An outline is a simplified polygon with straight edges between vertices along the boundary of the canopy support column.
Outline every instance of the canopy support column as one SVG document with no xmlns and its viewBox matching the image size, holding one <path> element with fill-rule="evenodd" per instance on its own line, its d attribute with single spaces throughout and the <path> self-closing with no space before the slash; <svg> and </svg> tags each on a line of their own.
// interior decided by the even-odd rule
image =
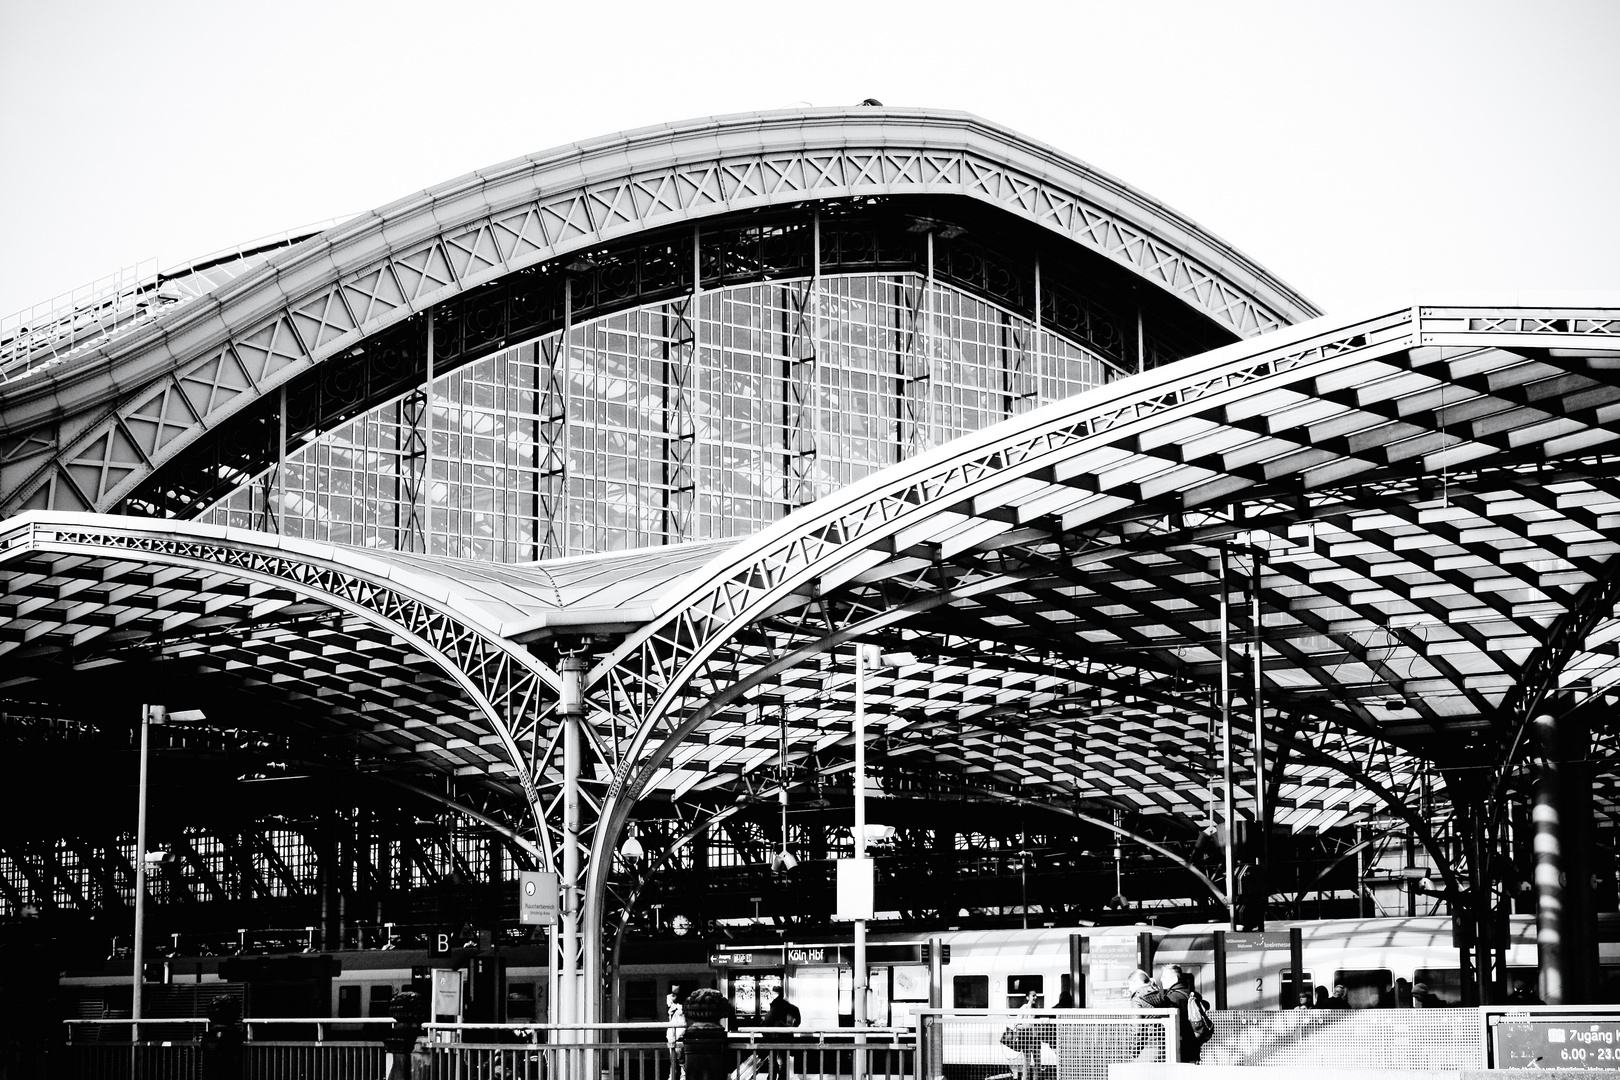
<svg viewBox="0 0 1620 1080">
<path fill-rule="evenodd" d="M 559 1024 L 581 1021 L 578 963 L 580 952 L 580 860 L 579 849 L 580 815 L 579 775 L 580 767 L 580 725 L 583 708 L 583 690 L 586 658 L 582 653 L 563 656 L 560 667 L 562 681 L 558 711 L 563 728 L 564 770 L 561 905 L 559 943 L 559 982 L 557 1017 Z M 571 1039 L 578 1033 L 568 1033 L 566 1037 Z"/>
</svg>

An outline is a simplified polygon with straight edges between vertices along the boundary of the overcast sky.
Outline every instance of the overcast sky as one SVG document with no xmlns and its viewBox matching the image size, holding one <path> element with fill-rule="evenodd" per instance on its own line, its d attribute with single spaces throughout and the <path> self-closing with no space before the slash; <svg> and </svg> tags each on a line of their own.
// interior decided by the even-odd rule
<svg viewBox="0 0 1620 1080">
<path fill-rule="evenodd" d="M 148 258 L 167 266 L 292 227 L 356 213 L 510 157 L 633 127 L 711 114 L 862 101 L 970 111 L 1064 150 L 1186 214 L 1272 270 L 1330 313 L 1353 314 L 1374 303 L 1462 293 L 1495 302 L 1559 295 L 1586 302 L 1620 298 L 1620 1 L 1313 3 L 843 3 L 745 4 L 537 3 L 227 3 L 0 0 L 0 315 L 7 315 Z"/>
</svg>

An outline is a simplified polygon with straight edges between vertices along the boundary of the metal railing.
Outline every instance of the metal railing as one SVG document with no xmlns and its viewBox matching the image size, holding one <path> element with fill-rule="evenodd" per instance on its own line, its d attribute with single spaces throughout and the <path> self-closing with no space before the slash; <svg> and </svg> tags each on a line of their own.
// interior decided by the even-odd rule
<svg viewBox="0 0 1620 1080">
<path fill-rule="evenodd" d="M 918 1029 L 740 1029 L 726 1042 L 724 1066 L 730 1080 L 980 1080 L 1106 1080 L 1110 1064 L 1177 1060 L 1177 1020 L 1171 1011 L 1068 1010 L 1030 1014 L 988 1010 L 919 1010 Z M 1215 1012 L 1215 1036 L 1203 1049 L 1204 1063 L 1294 1068 L 1349 1067 L 1402 1069 L 1603 1066 L 1620 1059 L 1620 1006 L 1520 1007 L 1489 1008 L 1248 1011 Z M 663 1024 L 428 1024 L 414 1067 L 433 1080 L 670 1080 L 672 1062 Z M 386 1070 L 382 1037 L 392 1029 L 389 1019 L 279 1018 L 246 1020 L 249 1039 L 229 1052 L 239 1054 L 243 1080 L 379 1080 Z M 69 1043 L 50 1051 L 48 1075 L 69 1080 L 201 1080 L 217 1047 L 202 1039 L 208 1020 L 142 1020 L 139 1041 L 131 1041 L 132 1020 L 68 1020 Z M 122 1027 L 123 1041 L 97 1041 L 98 1035 Z M 303 1024 L 314 1040 L 292 1035 Z"/>
<path fill-rule="evenodd" d="M 1179 1051 L 1177 1020 L 1173 1010 L 1067 1010 L 1027 1013 L 982 1009 L 974 1010 L 918 1010 L 917 1080 L 1107 1080 L 1109 1065 L 1133 1062 L 1175 1062 Z"/>
</svg>

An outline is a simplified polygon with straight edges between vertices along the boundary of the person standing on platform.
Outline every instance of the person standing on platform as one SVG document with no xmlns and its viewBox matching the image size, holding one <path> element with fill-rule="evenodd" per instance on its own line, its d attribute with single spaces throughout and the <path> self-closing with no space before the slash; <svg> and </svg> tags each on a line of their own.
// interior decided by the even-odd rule
<svg viewBox="0 0 1620 1080">
<path fill-rule="evenodd" d="M 683 1066 L 683 1048 L 682 1038 L 686 1024 L 683 1006 L 681 1005 L 678 986 L 672 985 L 666 997 L 666 1006 L 669 1025 L 666 1034 L 666 1040 L 671 1056 L 671 1066 L 669 1080 L 682 1080 Z"/>
<path fill-rule="evenodd" d="M 801 1025 L 801 1014 L 799 1009 L 784 997 L 779 987 L 775 992 L 763 1021 L 765 1027 L 794 1029 Z M 785 1048 L 771 1052 L 771 1071 L 773 1080 L 785 1080 L 790 1075 L 791 1059 L 789 1051 Z M 777 1037 L 779 1041 L 786 1042 L 791 1041 L 791 1036 L 785 1034 Z"/>
<path fill-rule="evenodd" d="M 1126 995 L 1131 1009 L 1156 1010 L 1171 1007 L 1161 984 L 1144 970 L 1136 969 L 1127 978 Z M 1161 1060 L 1161 1048 L 1153 1038 L 1147 1025 L 1143 1024 L 1139 1026 L 1134 1049 L 1136 1062 L 1155 1062 Z"/>
</svg>

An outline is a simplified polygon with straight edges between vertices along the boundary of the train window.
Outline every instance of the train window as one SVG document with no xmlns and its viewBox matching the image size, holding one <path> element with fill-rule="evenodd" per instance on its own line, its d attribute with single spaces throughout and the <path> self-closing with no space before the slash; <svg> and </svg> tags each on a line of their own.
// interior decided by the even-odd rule
<svg viewBox="0 0 1620 1080">
<path fill-rule="evenodd" d="M 1461 972 L 1457 969 L 1420 969 L 1413 971 L 1412 994 L 1412 1007 L 1446 1007 L 1460 1004 L 1463 998 Z"/>
<path fill-rule="evenodd" d="M 989 983 L 988 976 L 954 976 L 952 981 L 953 987 L 953 1007 L 960 1009 L 989 1007 Z"/>
<path fill-rule="evenodd" d="M 1349 1008 L 1354 1009 L 1388 1007 L 1394 1005 L 1394 985 L 1392 972 L 1388 969 L 1336 969 L 1334 973 L 1334 986 L 1343 985 L 1347 989 Z"/>
<path fill-rule="evenodd" d="M 360 1017 L 361 1013 L 361 987 L 357 985 L 340 985 L 338 989 L 338 1005 L 337 1014 L 339 1018 Z"/>
<path fill-rule="evenodd" d="M 507 987 L 506 1010 L 506 1020 L 510 1023 L 536 1022 L 535 984 L 528 982 L 509 982 Z"/>
<path fill-rule="evenodd" d="M 1044 979 L 1043 975 L 1009 975 L 1007 979 L 1007 1007 L 1016 1009 L 1022 1006 L 1032 995 L 1043 997 L 1036 1005 L 1045 1005 L 1043 994 Z"/>
<path fill-rule="evenodd" d="M 624 1019 L 630 1022 L 643 1022 L 663 1019 L 659 1014 L 659 1003 L 656 998 L 656 980 L 629 980 L 625 981 Z"/>
<path fill-rule="evenodd" d="M 1292 970 L 1284 970 L 1280 973 L 1278 999 L 1278 1008 L 1285 1009 L 1300 1007 L 1310 1007 L 1313 1003 L 1314 990 L 1312 972 L 1304 972 L 1296 999 L 1294 985 L 1294 976 Z"/>
<path fill-rule="evenodd" d="M 394 992 L 393 986 L 388 984 L 378 984 L 370 986 L 370 997 L 368 1011 L 368 1016 L 376 1018 L 389 1016 L 388 1007 Z"/>
</svg>

